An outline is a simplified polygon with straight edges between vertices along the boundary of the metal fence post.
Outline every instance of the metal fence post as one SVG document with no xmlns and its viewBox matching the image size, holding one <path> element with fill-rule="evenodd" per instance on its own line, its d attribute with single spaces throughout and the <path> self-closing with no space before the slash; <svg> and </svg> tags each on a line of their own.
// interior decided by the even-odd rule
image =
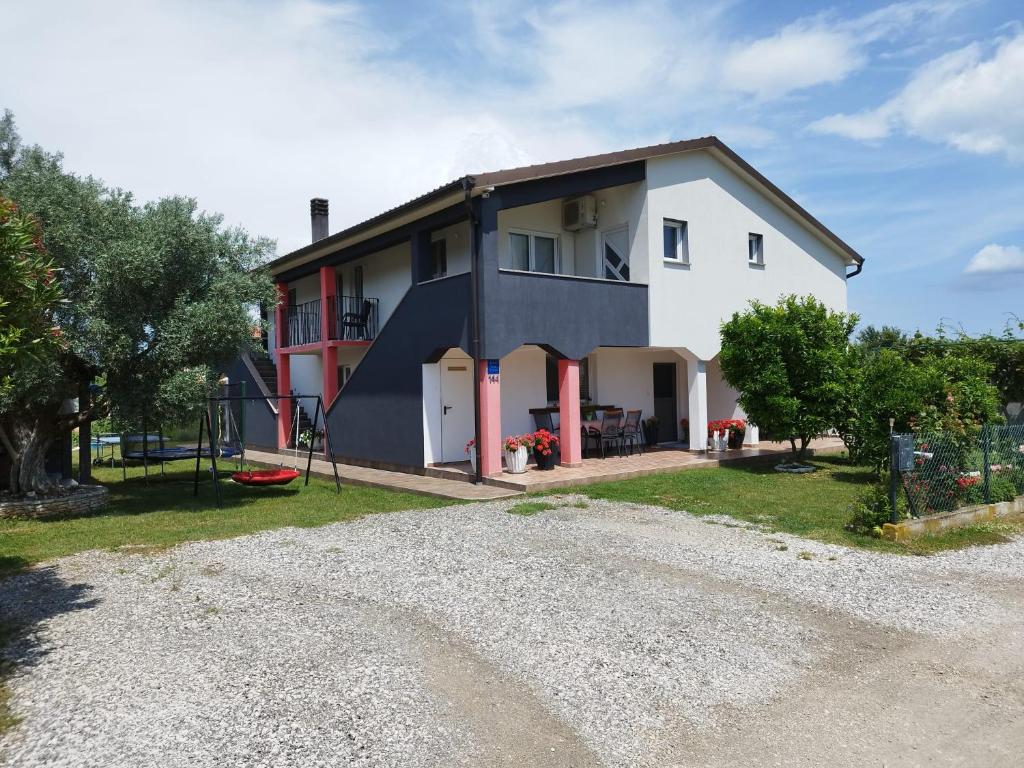
<svg viewBox="0 0 1024 768">
<path fill-rule="evenodd" d="M 890 522 L 896 525 L 899 521 L 897 507 L 899 484 L 900 461 L 899 456 L 899 443 L 895 435 L 890 435 L 890 485 L 889 490 L 890 512 Z"/>
<path fill-rule="evenodd" d="M 987 424 L 983 426 L 982 438 L 983 454 L 983 476 L 984 502 L 987 504 L 991 502 L 990 489 L 990 477 L 991 473 L 990 448 L 991 441 L 990 434 L 990 425 Z"/>
</svg>

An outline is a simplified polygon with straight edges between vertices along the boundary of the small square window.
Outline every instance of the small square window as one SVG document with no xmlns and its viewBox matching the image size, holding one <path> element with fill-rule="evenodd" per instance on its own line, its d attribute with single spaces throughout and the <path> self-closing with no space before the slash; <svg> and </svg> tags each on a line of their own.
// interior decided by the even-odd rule
<svg viewBox="0 0 1024 768">
<path fill-rule="evenodd" d="M 748 263 L 751 265 L 764 265 L 763 240 L 763 235 L 755 233 L 748 233 Z"/>
<path fill-rule="evenodd" d="M 687 225 L 685 221 L 667 219 L 663 220 L 663 258 L 668 261 L 672 261 L 684 264 L 689 264 Z"/>
</svg>

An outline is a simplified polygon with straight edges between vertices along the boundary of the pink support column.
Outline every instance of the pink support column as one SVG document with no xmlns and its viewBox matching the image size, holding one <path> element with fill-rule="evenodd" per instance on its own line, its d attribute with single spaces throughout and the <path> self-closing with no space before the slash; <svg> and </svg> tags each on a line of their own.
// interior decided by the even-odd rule
<svg viewBox="0 0 1024 768">
<path fill-rule="evenodd" d="M 480 424 L 480 443 L 478 447 L 478 458 L 483 476 L 491 476 L 500 475 L 502 471 L 501 454 L 501 424 L 500 379 L 497 366 L 498 361 L 481 360 L 479 364 L 477 385 L 479 390 Z"/>
<path fill-rule="evenodd" d="M 325 409 L 333 401 L 338 391 L 337 348 L 329 345 L 329 341 L 337 336 L 335 328 L 336 322 L 335 302 L 336 286 L 335 270 L 333 266 L 320 267 L 320 300 L 321 351 L 322 371 L 322 392 Z"/>
<path fill-rule="evenodd" d="M 580 396 L 579 361 L 559 359 L 558 366 L 559 407 L 560 420 L 559 427 L 561 462 L 563 466 L 578 466 L 582 464 L 582 450 Z"/>
<path fill-rule="evenodd" d="M 288 330 L 287 309 L 288 289 L 286 283 L 278 282 L 276 286 L 278 295 L 278 304 L 275 311 L 275 319 L 277 366 L 277 395 L 290 395 L 290 356 L 280 350 L 288 346 Z M 283 448 L 287 447 L 291 426 L 292 414 L 292 404 L 290 400 L 280 398 L 277 402 L 278 412 L 278 447 Z"/>
</svg>

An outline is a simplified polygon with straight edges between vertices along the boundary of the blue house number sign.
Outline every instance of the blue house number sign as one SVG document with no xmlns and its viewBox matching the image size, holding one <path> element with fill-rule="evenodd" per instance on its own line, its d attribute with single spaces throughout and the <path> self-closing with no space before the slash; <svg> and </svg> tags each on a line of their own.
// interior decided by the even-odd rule
<svg viewBox="0 0 1024 768">
<path fill-rule="evenodd" d="M 487 373 L 489 381 L 493 382 L 497 382 L 499 377 L 499 360 L 495 359 L 489 359 L 487 362 Z"/>
</svg>

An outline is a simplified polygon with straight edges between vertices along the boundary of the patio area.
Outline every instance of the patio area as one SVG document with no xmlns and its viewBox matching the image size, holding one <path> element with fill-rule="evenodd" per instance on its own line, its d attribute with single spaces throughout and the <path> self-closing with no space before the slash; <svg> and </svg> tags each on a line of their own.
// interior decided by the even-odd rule
<svg viewBox="0 0 1024 768">
<path fill-rule="evenodd" d="M 527 472 L 520 474 L 503 473 L 498 476 L 485 478 L 484 484 L 525 493 L 627 479 L 653 474 L 684 469 L 718 466 L 723 463 L 761 458 L 768 456 L 783 457 L 791 450 L 788 443 L 761 441 L 757 447 L 705 453 L 692 452 L 683 447 L 664 445 L 653 448 L 645 448 L 644 453 L 621 456 L 616 455 L 603 458 L 584 458 L 581 466 L 573 467 L 555 466 L 552 470 L 541 471 L 533 463 L 527 464 Z M 429 476 L 471 482 L 471 468 L 468 461 L 431 467 L 427 471 Z M 813 440 L 810 450 L 816 454 L 833 453 L 845 450 L 841 439 L 829 437 Z"/>
</svg>

